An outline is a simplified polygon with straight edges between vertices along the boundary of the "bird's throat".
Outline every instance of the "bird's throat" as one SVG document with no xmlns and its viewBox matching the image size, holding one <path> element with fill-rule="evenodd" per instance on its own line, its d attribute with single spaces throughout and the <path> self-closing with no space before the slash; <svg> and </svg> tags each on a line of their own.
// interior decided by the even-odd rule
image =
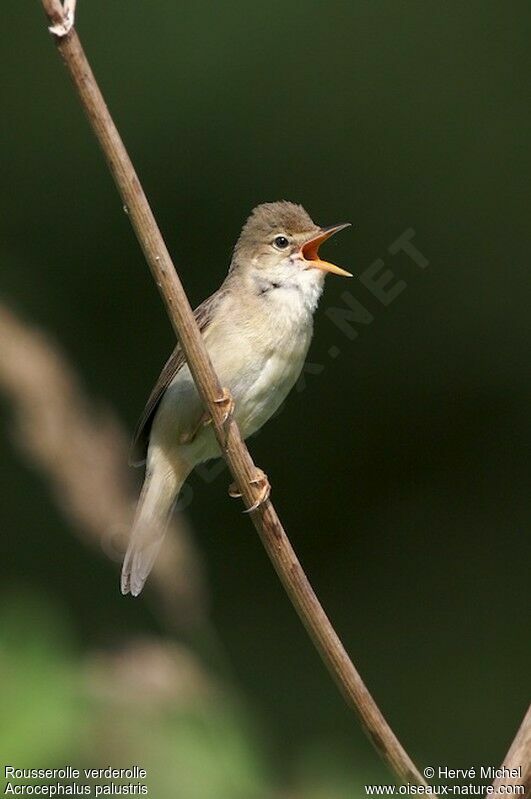
<svg viewBox="0 0 531 799">
<path fill-rule="evenodd" d="M 270 303 L 274 303 L 279 309 L 289 313 L 299 313 L 303 316 L 314 314 L 323 289 L 324 280 L 322 274 L 315 270 L 306 270 L 292 276 L 281 276 L 253 275 L 253 287 L 255 295 Z"/>
</svg>

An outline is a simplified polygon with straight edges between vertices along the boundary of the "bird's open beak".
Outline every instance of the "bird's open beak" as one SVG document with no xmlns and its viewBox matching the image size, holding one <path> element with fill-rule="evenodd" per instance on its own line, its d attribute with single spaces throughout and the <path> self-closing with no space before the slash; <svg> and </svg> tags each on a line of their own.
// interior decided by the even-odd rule
<svg viewBox="0 0 531 799">
<path fill-rule="evenodd" d="M 317 268 L 323 271 L 328 272 L 347 277 L 352 277 L 352 274 L 333 264 L 319 259 L 318 251 L 321 244 L 331 236 L 349 226 L 350 222 L 342 224 L 331 226 L 321 228 L 321 232 L 303 245 L 301 249 L 301 253 L 303 257 L 308 263 L 307 268 Z"/>
</svg>

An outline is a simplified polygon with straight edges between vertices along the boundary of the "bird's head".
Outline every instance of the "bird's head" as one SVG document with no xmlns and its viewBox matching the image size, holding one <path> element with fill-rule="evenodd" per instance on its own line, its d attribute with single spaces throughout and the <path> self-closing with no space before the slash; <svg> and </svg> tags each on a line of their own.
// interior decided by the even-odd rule
<svg viewBox="0 0 531 799">
<path fill-rule="evenodd" d="M 322 227 L 315 224 L 302 206 L 286 201 L 259 204 L 252 212 L 245 224 L 235 247 L 231 270 L 243 271 L 253 279 L 278 286 L 322 284 L 326 272 L 352 278 L 350 273 L 333 264 L 321 259 L 319 255 L 319 247 L 326 239 L 346 227 L 351 223 Z"/>
</svg>

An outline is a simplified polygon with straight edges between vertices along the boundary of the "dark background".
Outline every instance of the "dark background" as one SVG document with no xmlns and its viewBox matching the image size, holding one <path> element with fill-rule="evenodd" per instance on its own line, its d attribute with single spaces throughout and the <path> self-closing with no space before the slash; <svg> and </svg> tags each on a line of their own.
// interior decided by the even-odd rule
<svg viewBox="0 0 531 799">
<path fill-rule="evenodd" d="M 274 501 L 314 586 L 380 706 L 419 765 L 466 767 L 501 763 L 528 701 L 529 648 L 529 363 L 530 7 L 525 2 L 227 2 L 79 2 L 77 26 L 97 78 L 143 183 L 193 305 L 215 290 L 225 274 L 235 238 L 250 209 L 259 202 L 284 198 L 302 203 L 318 223 L 354 223 L 325 249 L 329 259 L 359 274 L 379 256 L 408 287 L 386 308 L 361 285 L 330 276 L 318 315 L 310 361 L 325 368 L 290 397 L 283 412 L 251 443 L 252 454 L 272 479 Z M 3 8 L 1 288 L 4 301 L 55 338 L 81 374 L 88 394 L 110 404 L 131 430 L 173 341 L 169 324 L 106 168 L 46 28 L 37 2 Z M 227 472 L 208 485 L 195 476 L 189 515 L 208 576 L 216 655 L 196 640 L 192 645 L 205 668 L 230 689 L 247 733 L 241 735 L 262 787 L 236 787 L 236 772 L 247 768 L 246 754 L 212 763 L 208 751 L 187 741 L 185 762 L 235 781 L 233 788 L 198 788 L 198 781 L 160 783 L 159 797 L 356 796 L 364 781 L 389 779 L 321 665 L 238 503 L 226 499 Z M 0 688 L 13 709 L 0 744 L 21 765 L 53 765 L 83 756 L 93 764 L 89 709 L 72 687 L 76 712 L 60 709 L 65 682 L 77 685 L 90 652 L 109 650 L 128 637 L 180 638 L 161 625 L 148 599 L 128 600 L 119 594 L 117 567 L 75 539 L 38 473 L 22 459 L 10 436 L 10 407 L 2 404 L 1 592 L 11 663 Z M 350 341 L 325 314 L 348 288 L 375 318 Z M 404 254 L 390 255 L 387 248 L 408 227 L 430 264 L 422 271 Z M 121 743 L 106 759 L 120 766 L 143 754 Z M 182 749 L 180 718 L 173 717 L 171 759 Z M 147 740 L 165 739 L 154 717 L 142 727 Z M 48 705 L 37 704 L 37 681 Z"/>
</svg>

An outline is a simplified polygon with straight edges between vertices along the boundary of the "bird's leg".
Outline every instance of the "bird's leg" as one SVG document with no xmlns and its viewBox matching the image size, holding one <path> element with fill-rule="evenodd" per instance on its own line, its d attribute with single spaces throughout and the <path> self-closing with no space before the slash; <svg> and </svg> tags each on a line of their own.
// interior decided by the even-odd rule
<svg viewBox="0 0 531 799">
<path fill-rule="evenodd" d="M 244 512 L 248 513 L 256 510 L 261 505 L 266 502 L 269 497 L 271 491 L 271 487 L 267 475 L 260 469 L 256 467 L 254 477 L 249 481 L 251 485 L 256 485 L 259 489 L 259 496 L 255 503 Z M 242 495 L 237 486 L 236 483 L 231 483 L 228 492 L 231 497 L 236 498 L 240 498 Z"/>
<path fill-rule="evenodd" d="M 211 420 L 210 416 L 205 412 L 201 416 L 198 422 L 195 427 L 191 430 L 183 433 L 179 436 L 179 444 L 188 444 L 194 441 L 196 437 L 202 428 L 210 424 Z"/>
<path fill-rule="evenodd" d="M 227 424 L 232 417 L 234 409 L 234 401 L 228 389 L 222 388 L 222 396 L 214 400 L 215 403 L 225 407 L 224 416 L 222 420 L 222 424 L 226 431 Z M 196 426 L 191 431 L 183 433 L 179 438 L 179 444 L 189 444 L 194 440 L 202 428 L 207 426 L 212 423 L 212 417 L 205 411 L 201 416 Z"/>
</svg>

